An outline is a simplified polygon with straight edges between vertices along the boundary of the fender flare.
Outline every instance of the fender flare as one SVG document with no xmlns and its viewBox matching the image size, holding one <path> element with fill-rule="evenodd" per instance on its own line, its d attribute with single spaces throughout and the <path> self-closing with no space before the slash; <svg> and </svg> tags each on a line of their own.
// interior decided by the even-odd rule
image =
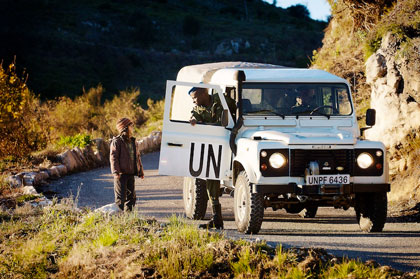
<svg viewBox="0 0 420 279">
<path fill-rule="evenodd" d="M 245 158 L 242 158 L 238 157 L 234 159 L 233 164 L 233 185 L 235 185 L 238 174 L 243 170 L 247 173 L 249 180 L 252 183 L 256 183 L 257 179 L 256 176 L 256 174 Z"/>
</svg>

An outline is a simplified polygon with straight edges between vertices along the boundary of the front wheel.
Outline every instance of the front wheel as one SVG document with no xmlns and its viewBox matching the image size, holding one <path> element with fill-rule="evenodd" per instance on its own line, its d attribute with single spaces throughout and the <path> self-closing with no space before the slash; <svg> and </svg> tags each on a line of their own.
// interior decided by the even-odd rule
<svg viewBox="0 0 420 279">
<path fill-rule="evenodd" d="M 387 193 L 362 193 L 356 195 L 355 205 L 356 217 L 360 227 L 362 231 L 369 232 L 382 232 L 383 228 L 386 221 L 387 213 Z"/>
<path fill-rule="evenodd" d="M 206 182 L 205 180 L 188 177 L 185 176 L 183 186 L 183 199 L 185 212 L 187 217 L 194 220 L 200 220 L 204 218 L 206 213 L 208 197 L 207 198 Z"/>
<path fill-rule="evenodd" d="M 253 193 L 252 192 L 251 184 L 245 171 L 243 171 L 238 175 L 235 186 L 234 199 L 234 207 L 235 221 L 239 232 L 243 232 L 247 234 L 254 234 L 258 233 L 261 227 L 263 219 L 264 211 L 264 203 L 263 194 Z"/>
</svg>

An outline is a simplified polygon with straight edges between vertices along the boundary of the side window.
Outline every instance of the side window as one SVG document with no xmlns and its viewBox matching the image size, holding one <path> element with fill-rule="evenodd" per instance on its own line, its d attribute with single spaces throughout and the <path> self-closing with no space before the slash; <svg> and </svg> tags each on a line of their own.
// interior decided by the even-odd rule
<svg viewBox="0 0 420 279">
<path fill-rule="evenodd" d="M 197 124 L 216 125 L 221 125 L 221 119 L 223 107 L 215 89 L 200 87 L 199 86 L 195 87 L 189 86 L 177 85 L 172 87 L 172 94 L 169 118 L 170 121 L 179 122 L 184 122 L 189 123 L 192 117 L 195 119 Z M 190 92 L 194 87 L 194 91 Z M 234 107 L 231 111 L 235 111 Z"/>
<path fill-rule="evenodd" d="M 170 113 L 170 120 L 173 121 L 189 122 L 191 116 L 191 112 L 194 106 L 193 100 L 188 93 L 191 87 L 177 85 L 172 88 L 172 93 Z"/>
<path fill-rule="evenodd" d="M 347 115 L 351 114 L 352 108 L 351 109 L 351 104 L 347 90 L 342 90 L 338 89 L 337 91 L 338 107 L 339 113 L 342 115 Z"/>
</svg>

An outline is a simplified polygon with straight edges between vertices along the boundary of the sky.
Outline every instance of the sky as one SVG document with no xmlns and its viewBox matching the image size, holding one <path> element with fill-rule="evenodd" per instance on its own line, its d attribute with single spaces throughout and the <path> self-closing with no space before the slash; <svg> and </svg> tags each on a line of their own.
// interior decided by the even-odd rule
<svg viewBox="0 0 420 279">
<path fill-rule="evenodd" d="M 277 0 L 277 6 L 279 7 L 286 8 L 297 4 L 301 4 L 305 6 L 306 6 L 310 13 L 310 17 L 313 19 L 326 21 L 328 16 L 331 14 L 330 11 L 330 6 L 327 1 L 328 0 Z M 273 4 L 273 0 L 265 0 L 268 2 Z"/>
</svg>

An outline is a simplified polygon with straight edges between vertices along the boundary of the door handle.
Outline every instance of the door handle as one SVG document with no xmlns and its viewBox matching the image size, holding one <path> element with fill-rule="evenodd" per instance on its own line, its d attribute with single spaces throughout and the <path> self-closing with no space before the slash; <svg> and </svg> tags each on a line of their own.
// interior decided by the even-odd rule
<svg viewBox="0 0 420 279">
<path fill-rule="evenodd" d="M 181 147 L 183 146 L 183 144 L 173 143 L 168 142 L 167 144 L 168 146 Z"/>
</svg>

